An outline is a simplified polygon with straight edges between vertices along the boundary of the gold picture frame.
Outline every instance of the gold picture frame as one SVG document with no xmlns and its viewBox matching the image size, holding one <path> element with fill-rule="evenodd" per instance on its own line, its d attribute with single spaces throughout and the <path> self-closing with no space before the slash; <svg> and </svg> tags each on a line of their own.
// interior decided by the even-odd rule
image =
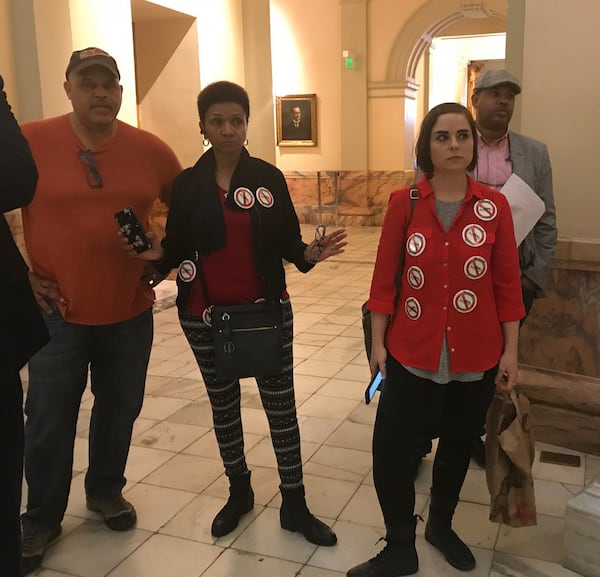
<svg viewBox="0 0 600 577">
<path fill-rule="evenodd" d="M 317 99 L 316 94 L 297 94 L 276 97 L 276 116 L 277 142 L 278 146 L 317 146 Z"/>
</svg>

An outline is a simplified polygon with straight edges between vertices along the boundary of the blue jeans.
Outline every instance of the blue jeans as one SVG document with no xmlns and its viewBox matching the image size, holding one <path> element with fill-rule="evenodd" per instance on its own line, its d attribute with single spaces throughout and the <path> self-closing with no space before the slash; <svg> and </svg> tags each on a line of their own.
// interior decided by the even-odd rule
<svg viewBox="0 0 600 577">
<path fill-rule="evenodd" d="M 27 418 L 25 426 L 25 474 L 28 485 L 27 511 L 22 516 L 24 525 L 50 529 L 60 524 L 66 510 L 72 474 L 73 452 L 79 408 L 89 369 L 94 400 L 89 431 L 89 465 L 85 480 L 86 495 L 93 498 L 118 495 L 126 483 L 124 474 L 134 422 L 142 407 L 147 369 L 153 338 L 153 311 L 149 309 L 133 319 L 109 325 L 90 326 L 67 323 L 57 309 L 45 318 L 52 340 L 29 361 L 29 385 L 25 408 Z"/>
</svg>

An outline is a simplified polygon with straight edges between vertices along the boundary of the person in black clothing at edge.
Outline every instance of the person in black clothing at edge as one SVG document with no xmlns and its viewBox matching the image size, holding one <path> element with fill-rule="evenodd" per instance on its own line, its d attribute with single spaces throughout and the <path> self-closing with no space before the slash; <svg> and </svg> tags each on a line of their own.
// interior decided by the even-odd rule
<svg viewBox="0 0 600 577">
<path fill-rule="evenodd" d="M 153 261 L 157 269 L 164 273 L 179 266 L 177 303 L 181 325 L 198 362 L 212 408 L 215 433 L 230 486 L 228 501 L 213 521 L 211 530 L 214 537 L 224 536 L 237 528 L 241 516 L 253 509 L 254 497 L 244 452 L 239 380 L 224 381 L 216 379 L 213 342 L 209 323 L 210 305 L 228 305 L 254 302 L 261 298 L 281 304 L 283 323 L 283 369 L 280 374 L 256 378 L 269 426 L 278 466 L 282 499 L 280 514 L 281 527 L 290 531 L 300 531 L 309 542 L 324 546 L 336 545 L 337 537 L 330 528 L 311 514 L 305 501 L 299 433 L 294 395 L 292 346 L 293 316 L 286 285 L 282 259 L 292 262 L 301 272 L 308 272 L 319 262 L 343 252 L 346 234 L 342 228 L 307 244 L 302 241 L 299 223 L 283 174 L 271 164 L 250 156 L 245 147 L 249 115 L 249 98 L 242 86 L 226 81 L 209 84 L 200 93 L 197 101 L 201 132 L 211 147 L 195 164 L 176 177 L 166 227 L 166 236 L 161 242 L 151 233 L 152 248 L 138 256 Z M 123 239 L 125 249 L 135 256 L 132 247 Z M 212 302 L 205 302 L 209 294 Z"/>
<path fill-rule="evenodd" d="M 20 513 L 24 442 L 22 401 L 23 395 L 19 372 L 31 356 L 47 342 L 49 337 L 39 309 L 34 298 L 28 277 L 28 269 L 14 241 L 6 219 L 2 214 L 0 221 L 0 295 L 3 305 L 0 309 L 0 431 L 3 442 L 2 469 L 0 476 L 0 568 L 0 574 L 4 577 L 19 577 L 21 573 L 21 536 Z M 0 209 L 2 213 L 27 205 L 33 198 L 38 176 L 28 143 L 23 136 L 7 102 L 3 80 L 0 75 Z"/>
</svg>

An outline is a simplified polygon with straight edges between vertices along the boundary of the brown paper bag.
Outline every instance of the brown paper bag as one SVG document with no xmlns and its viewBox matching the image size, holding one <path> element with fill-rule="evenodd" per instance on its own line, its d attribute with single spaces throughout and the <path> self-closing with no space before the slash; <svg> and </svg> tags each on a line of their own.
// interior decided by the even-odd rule
<svg viewBox="0 0 600 577">
<path fill-rule="evenodd" d="M 486 426 L 486 476 L 491 499 L 490 521 L 504 524 L 514 527 L 530 526 L 537 524 L 532 468 L 535 452 L 535 446 L 529 400 L 523 395 L 511 390 L 510 395 L 496 395 L 488 412 Z"/>
</svg>

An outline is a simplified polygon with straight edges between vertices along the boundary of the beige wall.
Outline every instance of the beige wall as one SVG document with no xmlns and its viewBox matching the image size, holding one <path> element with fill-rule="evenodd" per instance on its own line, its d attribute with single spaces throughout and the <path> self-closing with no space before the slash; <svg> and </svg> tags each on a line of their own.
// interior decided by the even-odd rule
<svg viewBox="0 0 600 577">
<path fill-rule="evenodd" d="M 184 167 L 192 165 L 202 152 L 202 139 L 199 131 L 196 107 L 196 99 L 200 83 L 197 29 L 196 20 L 192 18 L 140 21 L 135 25 L 136 67 L 139 106 L 138 111 L 140 127 L 157 135 L 171 146 Z"/>
<path fill-rule="evenodd" d="M 272 35 L 274 96 L 293 94 L 317 93 L 317 121 L 318 147 L 277 147 L 277 166 L 285 171 L 298 170 L 339 170 L 341 163 L 341 125 L 342 119 L 340 114 L 342 59 L 341 53 L 340 4 L 338 0 L 271 0 L 271 23 Z"/>
<path fill-rule="evenodd" d="M 600 89 L 600 44 L 599 25 L 600 7 L 597 0 L 527 0 L 525 4 L 523 66 L 521 105 L 521 132 L 544 141 L 548 145 L 553 166 L 555 195 L 560 236 L 600 239 L 600 195 L 598 191 L 597 158 L 598 124 L 597 120 L 598 96 Z"/>
<path fill-rule="evenodd" d="M 3 78 L 8 99 L 11 104 L 15 116 L 19 119 L 19 104 L 17 96 L 17 89 L 13 55 L 12 44 L 13 39 L 12 36 L 10 4 L 9 0 L 0 0 L 0 74 Z"/>
</svg>

